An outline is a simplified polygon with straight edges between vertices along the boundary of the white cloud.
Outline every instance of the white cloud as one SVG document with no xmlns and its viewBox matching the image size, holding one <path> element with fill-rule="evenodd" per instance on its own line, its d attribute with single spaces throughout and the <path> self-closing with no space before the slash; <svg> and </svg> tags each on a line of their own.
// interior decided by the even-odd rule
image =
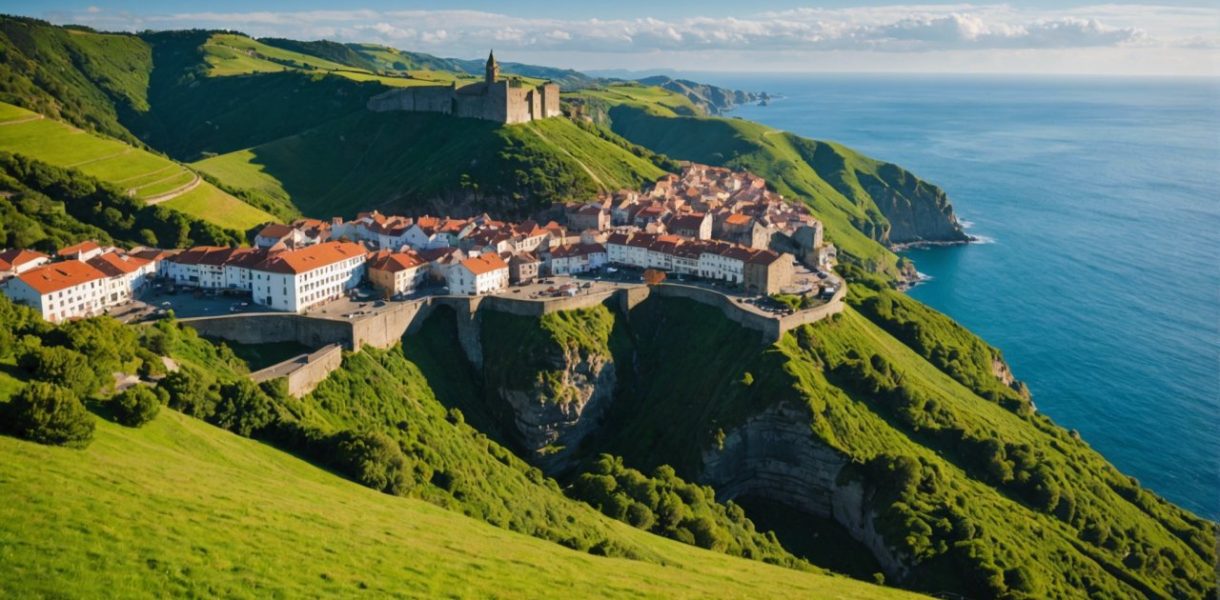
<svg viewBox="0 0 1220 600">
<path fill-rule="evenodd" d="M 130 15 L 88 12 L 51 16 L 52 21 L 82 23 L 101 28 L 126 29 L 201 27 L 240 30 L 255 36 L 307 38 L 323 32 L 326 37 L 343 41 L 380 42 L 408 49 L 453 56 L 476 56 L 492 46 L 512 56 L 556 55 L 564 57 L 618 56 L 625 67 L 651 67 L 660 52 L 675 62 L 700 63 L 696 58 L 729 52 L 758 60 L 798 57 L 955 53 L 996 55 L 1003 52 L 1041 51 L 1059 60 L 1065 50 L 1129 58 L 1132 48 L 1155 52 L 1197 52 L 1220 47 L 1220 9 L 1111 4 L 1067 9 L 1025 9 L 1006 4 L 898 4 L 886 6 L 839 8 L 803 8 L 726 17 L 691 16 L 677 19 L 578 19 L 530 18 L 473 10 L 351 10 L 210 12 Z M 633 64 L 625 55 L 647 56 L 648 64 Z"/>
</svg>

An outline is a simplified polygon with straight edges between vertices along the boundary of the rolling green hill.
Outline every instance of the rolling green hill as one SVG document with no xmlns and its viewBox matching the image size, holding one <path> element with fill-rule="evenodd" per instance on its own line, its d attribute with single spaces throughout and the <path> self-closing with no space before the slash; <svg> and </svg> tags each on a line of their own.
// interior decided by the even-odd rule
<svg viewBox="0 0 1220 600">
<path fill-rule="evenodd" d="M 952 321 L 902 295 L 855 285 L 857 310 L 791 332 L 771 346 L 721 316 L 718 309 L 684 300 L 651 298 L 626 315 L 610 311 L 569 313 L 562 328 L 525 317 L 483 319 L 483 357 L 504 357 L 484 366 L 487 410 L 504 430 L 522 427 L 497 391 L 522 389 L 533 381 L 577 381 L 563 375 L 591 361 L 616 364 L 612 402 L 597 428 L 580 441 L 578 454 L 591 458 L 603 452 L 622 457 L 626 466 L 647 472 L 668 463 L 681 478 L 715 486 L 719 498 L 739 499 L 748 510 L 765 499 L 804 517 L 781 520 L 776 533 L 790 550 L 811 539 L 855 539 L 839 549 L 840 558 L 855 552 L 887 564 L 886 581 L 930 592 L 953 592 L 972 597 L 1115 597 L 1204 598 L 1214 594 L 1215 526 L 1159 498 L 1116 470 L 1077 436 L 1036 412 L 1019 390 L 1002 384 L 995 366 L 998 354 Z M 857 505 L 873 514 L 864 534 L 850 516 Z M 573 394 L 561 384 L 549 396 L 561 404 Z M 885 541 L 886 553 L 866 549 L 873 534 Z M 809 518 L 831 519 L 808 529 Z M 562 425 L 541 421 L 540 428 Z"/>
<path fill-rule="evenodd" d="M 509 126 L 471 119 L 456 119 L 434 114 L 393 112 L 385 113 L 359 112 L 288 138 L 193 163 L 193 167 L 232 186 L 282 201 L 291 201 L 305 213 L 317 216 L 346 215 L 375 208 L 385 211 L 454 211 L 488 209 L 504 214 L 525 214 L 554 201 L 589 197 L 600 189 L 638 188 L 664 174 L 656 165 L 566 119 L 553 119 Z"/>
<path fill-rule="evenodd" d="M 189 169 L 170 160 L 119 141 L 98 136 L 14 106 L 0 103 L 0 151 L 12 152 L 61 167 L 75 169 L 114 185 L 134 198 L 171 208 L 226 228 L 242 231 L 273 219 L 271 215 L 232 197 L 205 181 Z"/>
<path fill-rule="evenodd" d="M 835 577 L 799 572 L 695 549 L 610 523 L 624 536 L 664 559 L 665 564 L 598 557 L 490 526 L 421 501 L 384 495 L 344 480 L 270 448 L 164 409 L 158 419 L 138 430 L 99 421 L 95 442 L 84 451 L 53 448 L 0 436 L 0 482 L 7 497 L 0 510 L 0 595 L 13 598 L 37 596 L 96 596 L 153 597 L 202 595 L 231 597 L 380 595 L 431 596 L 453 594 L 474 596 L 571 597 L 575 596 L 738 597 L 760 593 L 775 597 L 901 598 L 908 594 Z"/>
</svg>

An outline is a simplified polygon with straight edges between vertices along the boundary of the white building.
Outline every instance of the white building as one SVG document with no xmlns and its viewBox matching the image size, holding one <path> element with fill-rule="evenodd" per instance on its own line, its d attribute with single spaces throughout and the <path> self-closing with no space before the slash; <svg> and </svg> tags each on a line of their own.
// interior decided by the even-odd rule
<svg viewBox="0 0 1220 600">
<path fill-rule="evenodd" d="M 151 261 L 139 257 L 112 252 L 90 258 L 86 263 L 105 275 L 105 294 L 103 299 L 105 306 L 112 306 L 130 301 L 136 291 L 144 287 L 150 277 L 155 275 L 156 265 Z"/>
<path fill-rule="evenodd" d="M 6 284 L 4 291 L 13 301 L 27 305 L 38 311 L 46 321 L 53 322 L 102 314 L 107 305 L 108 288 L 105 274 L 84 261 L 68 260 L 36 267 L 17 276 Z"/>
<path fill-rule="evenodd" d="M 607 249 L 600 244 L 581 244 L 560 246 L 549 251 L 548 265 L 552 275 L 566 275 L 586 272 L 604 266 L 608 261 Z"/>
<path fill-rule="evenodd" d="M 271 308 L 291 312 L 301 312 L 315 305 L 338 299 L 348 290 L 360 284 L 365 272 L 366 251 L 361 245 L 348 242 L 327 242 L 305 248 L 273 254 L 251 269 L 253 301 Z"/>
<path fill-rule="evenodd" d="M 225 265 L 233 254 L 234 249 L 223 247 L 199 246 L 187 250 L 167 259 L 164 274 L 178 285 L 216 290 L 225 289 L 234 279 L 232 273 L 226 278 Z"/>
<path fill-rule="evenodd" d="M 64 260 L 71 260 L 86 261 L 102 254 L 105 252 L 95 241 L 89 240 L 77 244 L 62 248 L 57 251 L 57 255 Z"/>
<path fill-rule="evenodd" d="M 480 295 L 494 292 L 506 288 L 509 281 L 509 266 L 495 253 L 486 253 L 479 256 L 462 261 L 449 270 L 447 280 L 448 285 L 451 293 L 461 295 Z"/>
</svg>

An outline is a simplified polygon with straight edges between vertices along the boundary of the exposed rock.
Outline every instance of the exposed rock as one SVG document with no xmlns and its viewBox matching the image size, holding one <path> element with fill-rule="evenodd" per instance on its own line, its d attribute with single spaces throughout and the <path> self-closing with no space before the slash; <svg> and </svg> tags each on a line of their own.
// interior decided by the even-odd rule
<svg viewBox="0 0 1220 600">
<path fill-rule="evenodd" d="M 675 79 L 661 75 L 638 79 L 639 84 L 658 86 L 686 97 L 694 104 L 710 114 L 719 114 L 731 110 L 737 106 L 770 98 L 768 94 L 729 89 L 682 79 Z"/>
<path fill-rule="evenodd" d="M 905 577 L 909 569 L 902 558 L 886 544 L 874 523 L 875 515 L 868 506 L 867 494 L 860 482 L 840 477 L 848 458 L 815 438 L 810 427 L 812 416 L 807 408 L 784 403 L 768 408 L 726 434 L 721 447 L 704 450 L 701 482 L 716 488 L 718 500 L 725 501 L 740 496 L 755 496 L 782 503 L 794 509 L 823 518 L 832 518 L 845 527 L 850 535 L 869 549 L 888 576 L 900 580 Z"/>
<path fill-rule="evenodd" d="M 889 222 L 890 227 L 881 241 L 894 245 L 905 245 L 959 243 L 967 242 L 971 239 L 964 231 L 945 192 L 940 188 L 922 181 L 909 172 L 892 164 L 883 164 L 878 169 L 878 177 L 863 173 L 859 174 L 859 180 Z"/>
<path fill-rule="evenodd" d="M 498 394 L 512 410 L 514 426 L 524 447 L 532 453 L 540 467 L 549 472 L 563 468 L 567 459 L 585 436 L 594 430 L 599 418 L 611 402 L 617 380 L 615 365 L 609 357 L 596 354 L 581 355 L 577 350 L 568 349 L 545 359 L 551 370 L 541 371 L 531 388 L 521 390 L 499 388 Z"/>
</svg>

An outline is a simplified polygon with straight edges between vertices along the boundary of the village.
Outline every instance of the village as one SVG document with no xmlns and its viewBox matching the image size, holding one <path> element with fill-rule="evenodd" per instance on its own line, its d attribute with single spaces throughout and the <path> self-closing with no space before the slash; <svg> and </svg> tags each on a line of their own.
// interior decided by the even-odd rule
<svg viewBox="0 0 1220 600">
<path fill-rule="evenodd" d="M 157 317 L 171 310 L 179 317 L 255 311 L 335 315 L 350 318 L 364 309 L 428 295 L 469 296 L 500 295 L 533 302 L 586 294 L 619 286 L 654 284 L 697 286 L 729 296 L 744 310 L 784 315 L 825 302 L 844 285 L 829 269 L 837 259 L 834 245 L 824 242 L 822 225 L 803 204 L 787 202 L 752 173 L 686 163 L 680 175 L 670 174 L 642 191 L 625 190 L 602 194 L 589 203 L 566 205 L 552 220 L 498 221 L 485 214 L 469 218 L 391 216 L 369 211 L 351 219 L 301 219 L 288 224 L 271 223 L 255 233 L 250 247 L 136 248 L 125 250 L 88 241 L 60 249 L 52 256 L 29 250 L 0 251 L 1 290 L 13 300 L 32 306 L 49 322 L 109 314 L 128 320 Z"/>
</svg>

